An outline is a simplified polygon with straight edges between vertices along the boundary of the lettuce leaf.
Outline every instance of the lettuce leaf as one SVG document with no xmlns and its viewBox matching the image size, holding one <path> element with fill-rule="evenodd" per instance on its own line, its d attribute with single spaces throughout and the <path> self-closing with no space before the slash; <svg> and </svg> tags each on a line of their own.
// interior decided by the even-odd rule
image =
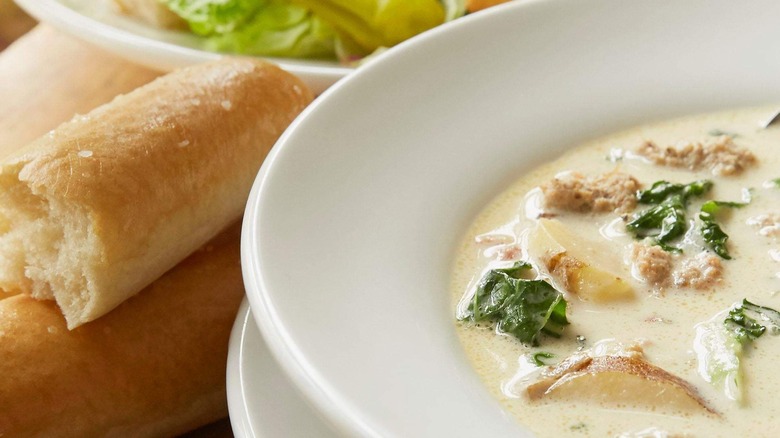
<svg viewBox="0 0 780 438">
<path fill-rule="evenodd" d="M 161 0 L 169 9 L 187 22 L 193 33 L 202 36 L 229 33 L 245 22 L 263 5 L 264 1 L 252 0 Z"/>
<path fill-rule="evenodd" d="M 250 55 L 305 58 L 334 58 L 336 34 L 331 26 L 307 9 L 282 0 L 162 0 L 172 11 L 184 19 L 195 34 L 205 37 L 205 48 L 209 50 L 240 53 Z"/>
<path fill-rule="evenodd" d="M 159 0 L 187 22 L 192 32 L 205 38 L 205 49 L 263 56 L 315 58 L 333 58 L 337 56 L 344 61 L 352 61 L 394 45 L 424 31 L 464 14 L 464 0 Z"/>
<path fill-rule="evenodd" d="M 276 1 L 272 1 L 262 8 L 250 21 L 234 32 L 209 39 L 207 46 L 210 50 L 225 51 L 247 54 L 280 57 L 311 58 L 334 58 L 336 34 L 328 24 L 305 9 Z"/>
</svg>

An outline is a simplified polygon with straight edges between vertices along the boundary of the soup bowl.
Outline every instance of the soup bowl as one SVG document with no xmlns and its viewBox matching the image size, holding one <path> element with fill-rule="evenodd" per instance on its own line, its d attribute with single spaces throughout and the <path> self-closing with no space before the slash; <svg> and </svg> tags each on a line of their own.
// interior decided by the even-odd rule
<svg viewBox="0 0 780 438">
<path fill-rule="evenodd" d="M 244 219 L 242 260 L 250 307 L 273 354 L 304 395 L 342 434 L 358 436 L 530 436 L 530 432 L 492 398 L 470 365 L 455 333 L 456 315 L 451 289 L 454 256 L 470 221 L 501 189 L 530 169 L 585 141 L 617 130 L 682 115 L 780 101 L 779 2 L 757 0 L 748 4 L 711 0 L 632 2 L 613 0 L 546 0 L 515 2 L 458 20 L 399 45 L 324 93 L 294 123 L 277 144 L 258 175 Z"/>
</svg>

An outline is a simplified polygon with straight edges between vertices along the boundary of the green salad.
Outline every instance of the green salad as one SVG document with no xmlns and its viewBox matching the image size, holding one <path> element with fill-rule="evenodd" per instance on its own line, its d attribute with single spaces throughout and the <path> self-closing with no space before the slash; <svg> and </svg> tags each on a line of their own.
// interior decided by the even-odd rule
<svg viewBox="0 0 780 438">
<path fill-rule="evenodd" d="M 203 38 L 207 49 L 253 55 L 318 59 L 337 59 L 345 63 L 355 62 L 375 52 L 399 43 L 413 36 L 464 14 L 464 0 L 223 0 L 160 0 L 162 4 L 185 21 L 192 32 Z"/>
</svg>

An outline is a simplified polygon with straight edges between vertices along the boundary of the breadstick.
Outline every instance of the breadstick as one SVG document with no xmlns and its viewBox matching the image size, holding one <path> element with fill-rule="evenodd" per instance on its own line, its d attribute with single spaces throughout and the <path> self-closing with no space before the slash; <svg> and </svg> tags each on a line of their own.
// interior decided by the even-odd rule
<svg viewBox="0 0 780 438">
<path fill-rule="evenodd" d="M 175 436 L 227 416 L 225 377 L 228 343 L 231 326 L 244 293 L 239 256 L 239 230 L 237 226 L 225 232 L 139 293 L 102 318 L 69 331 L 61 314 L 54 302 L 36 300 L 24 294 L 0 300 L 0 430 L 1 437 L 31 436 L 60 437 L 116 436 L 122 437 Z"/>
<path fill-rule="evenodd" d="M 301 81 L 271 64 L 249 59 L 230 59 L 176 71 L 58 127 L 0 165 L 0 280 L 0 288 L 8 291 L 19 290 L 39 299 L 56 299 L 71 329 L 100 317 L 153 281 L 238 218 L 243 211 L 251 185 L 265 155 L 287 126 L 313 98 Z"/>
</svg>

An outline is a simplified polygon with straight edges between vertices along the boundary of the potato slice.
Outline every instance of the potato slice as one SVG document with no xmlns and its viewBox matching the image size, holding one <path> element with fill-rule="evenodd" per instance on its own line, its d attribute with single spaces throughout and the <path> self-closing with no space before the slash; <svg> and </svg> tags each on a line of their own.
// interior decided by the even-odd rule
<svg viewBox="0 0 780 438">
<path fill-rule="evenodd" d="M 634 291 L 630 284 L 609 268 L 620 262 L 609 258 L 610 249 L 596 242 L 592 242 L 580 236 L 575 236 L 559 220 L 542 218 L 531 232 L 528 239 L 528 252 L 543 266 L 547 268 L 551 276 L 567 290 L 585 301 L 603 302 L 630 299 L 634 297 Z"/>
<path fill-rule="evenodd" d="M 626 356 L 620 355 L 590 357 L 586 354 L 577 354 L 565 360 L 545 374 L 543 378 L 527 387 L 527 395 L 533 400 L 598 403 L 613 408 L 639 408 L 676 415 L 702 412 L 717 414 L 702 398 L 693 386 L 684 380 L 646 361 L 639 354 Z"/>
</svg>

